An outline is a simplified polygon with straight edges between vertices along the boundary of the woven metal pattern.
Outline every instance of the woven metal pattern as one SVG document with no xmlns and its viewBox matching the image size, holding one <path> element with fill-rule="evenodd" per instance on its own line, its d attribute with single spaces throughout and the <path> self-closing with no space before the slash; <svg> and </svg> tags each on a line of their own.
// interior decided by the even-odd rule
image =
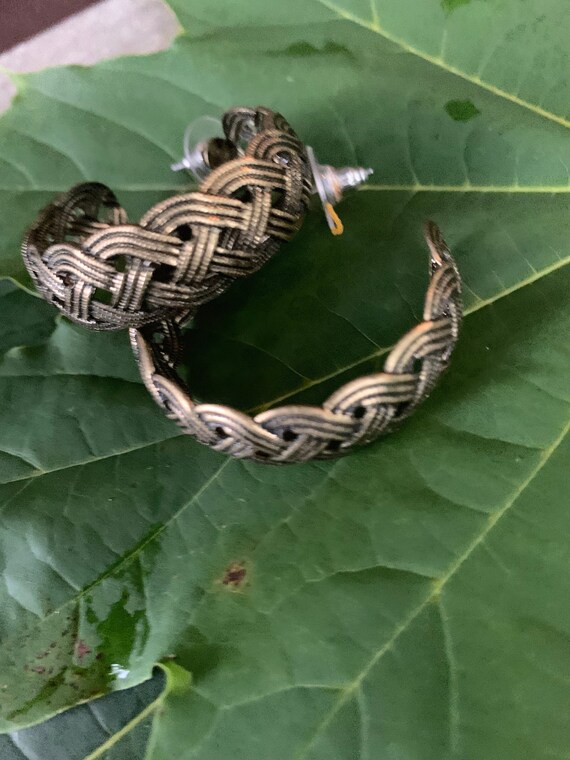
<svg viewBox="0 0 570 760">
<path fill-rule="evenodd" d="M 403 337 L 389 353 L 382 372 L 359 378 L 343 386 L 330 396 L 321 407 L 291 405 L 264 411 L 253 418 L 228 406 L 196 403 L 176 373 L 176 365 L 179 352 L 179 328 L 173 319 L 129 333 L 145 385 L 159 405 L 188 433 L 212 448 L 238 458 L 250 458 L 261 462 L 280 463 L 332 458 L 348 453 L 354 448 L 396 428 L 429 394 L 448 364 L 457 339 L 462 318 L 460 277 L 452 257 L 436 225 L 429 222 L 424 233 L 430 250 L 430 282 L 425 300 L 423 321 Z"/>
<path fill-rule="evenodd" d="M 137 224 L 131 224 L 112 191 L 102 184 L 90 183 L 75 186 L 43 210 L 25 238 L 22 252 L 27 267 L 39 291 L 73 321 L 100 331 L 137 327 L 166 318 L 192 315 L 200 305 L 222 293 L 236 279 L 255 272 L 277 251 L 282 241 L 289 240 L 299 228 L 306 212 L 311 190 L 311 178 L 304 147 L 282 115 L 262 108 L 234 108 L 223 115 L 224 139 L 210 140 L 208 153 L 211 171 L 198 191 L 177 195 L 151 208 Z"/>
<path fill-rule="evenodd" d="M 46 207 L 28 232 L 23 245 L 23 259 L 41 294 L 72 320 L 95 330 L 113 330 L 128 327 L 143 381 L 157 403 L 188 433 L 207 445 L 230 456 L 277 464 L 337 457 L 396 428 L 428 396 L 448 364 L 458 336 L 462 316 L 460 275 L 437 226 L 429 222 L 425 234 L 430 251 L 430 282 L 425 301 L 423 321 L 403 337 L 389 353 L 383 371 L 348 382 L 328 398 L 321 407 L 290 405 L 262 412 L 253 418 L 227 406 L 195 402 L 176 372 L 180 342 L 180 326 L 201 305 L 225 291 L 232 282 L 257 270 L 298 230 L 306 212 L 313 183 L 306 150 L 284 118 L 266 108 L 233 108 L 223 116 L 224 137 L 207 142 L 207 164 L 211 169 L 197 191 L 174 196 L 152 207 L 137 224 L 131 224 L 110 188 L 96 182 L 76 186 Z"/>
</svg>

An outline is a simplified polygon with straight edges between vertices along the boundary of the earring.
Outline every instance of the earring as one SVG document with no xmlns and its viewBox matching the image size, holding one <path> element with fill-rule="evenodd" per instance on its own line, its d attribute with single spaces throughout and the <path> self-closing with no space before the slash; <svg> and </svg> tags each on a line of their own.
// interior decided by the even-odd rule
<svg viewBox="0 0 570 760">
<path fill-rule="evenodd" d="M 422 322 L 395 345 L 385 363 L 383 372 L 353 380 L 330 396 L 321 407 L 286 406 L 251 417 L 226 406 L 194 403 L 176 372 L 180 325 L 202 305 L 225 291 L 236 280 L 257 271 L 301 226 L 312 194 L 319 195 L 331 232 L 339 234 L 343 227 L 334 209 L 345 189 L 363 183 L 373 170 L 347 167 L 339 169 L 319 164 L 311 147 L 305 147 L 283 116 L 268 109 L 238 107 L 224 113 L 221 123 L 222 134 L 192 143 L 192 138 L 205 123 L 190 125 L 184 137 L 184 157 L 171 168 L 188 170 L 200 184 L 197 190 L 176 195 L 150 208 L 138 224 L 130 223 L 112 191 L 100 183 L 79 184 L 44 208 L 24 238 L 23 260 L 40 293 L 73 321 L 96 330 L 128 329 L 143 381 L 157 403 L 186 431 L 206 445 L 235 457 L 277 463 L 336 457 L 395 428 L 426 398 L 447 366 L 458 336 L 461 319 L 461 283 L 457 267 L 435 224 L 426 225 L 426 238 L 430 251 L 430 279 Z"/>
<path fill-rule="evenodd" d="M 312 177 L 312 193 L 319 196 L 327 222 L 332 233 L 336 235 L 343 234 L 343 225 L 333 208 L 342 200 L 344 190 L 359 187 L 373 172 L 373 168 L 351 167 L 344 167 L 337 169 L 329 165 L 319 164 L 312 146 L 306 146 L 306 153 Z M 185 170 L 191 173 L 198 182 L 202 181 L 212 169 L 221 163 L 217 158 L 222 152 L 236 149 L 231 141 L 220 138 L 206 139 L 192 143 L 192 136 L 203 127 L 222 127 L 221 122 L 212 117 L 202 116 L 190 123 L 185 132 L 183 142 L 184 158 L 170 166 L 174 172 Z M 249 123 L 243 131 L 250 137 L 254 131 L 254 125 Z M 236 154 L 243 155 L 243 150 L 237 149 Z"/>
</svg>

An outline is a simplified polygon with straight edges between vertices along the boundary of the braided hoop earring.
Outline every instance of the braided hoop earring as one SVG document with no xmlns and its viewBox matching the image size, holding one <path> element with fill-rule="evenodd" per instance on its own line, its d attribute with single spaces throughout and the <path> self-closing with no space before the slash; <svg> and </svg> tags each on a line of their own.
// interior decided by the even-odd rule
<svg viewBox="0 0 570 760">
<path fill-rule="evenodd" d="M 24 238 L 22 253 L 26 267 L 41 294 L 73 321 L 95 330 L 113 330 L 135 327 L 169 317 L 192 316 L 199 306 L 224 292 L 233 281 L 257 271 L 300 227 L 308 207 L 312 187 L 309 164 L 302 144 L 283 117 L 263 108 L 253 109 L 235 108 L 224 114 L 223 125 L 226 137 L 209 140 L 201 155 L 207 174 L 198 191 L 176 195 L 152 207 L 137 224 L 129 223 L 112 190 L 97 182 L 78 185 L 46 206 Z"/>
<path fill-rule="evenodd" d="M 383 371 L 353 380 L 334 392 L 321 406 L 289 405 L 263 412 L 253 417 L 224 405 L 196 403 L 175 370 L 180 356 L 180 327 L 201 305 L 224 292 L 234 280 L 256 271 L 300 228 L 312 193 L 318 192 L 331 230 L 337 235 L 343 228 L 332 206 L 341 199 L 343 189 L 363 182 L 371 170 L 347 167 L 339 170 L 317 164 L 313 150 L 304 146 L 283 117 L 265 108 L 234 108 L 223 115 L 224 138 L 214 138 L 200 144 L 172 169 L 186 168 L 202 180 L 198 191 L 177 195 L 152 207 L 137 224 L 129 224 L 126 214 L 109 188 L 96 182 L 76 186 L 44 209 L 25 237 L 22 257 L 41 294 L 75 322 L 99 331 L 129 328 L 131 343 L 145 386 L 166 414 L 200 442 L 234 457 L 276 464 L 338 457 L 396 428 L 427 397 L 447 367 L 458 337 L 462 316 L 460 274 L 436 224 L 429 222 L 424 229 L 430 253 L 430 281 L 425 300 L 423 321 L 399 340 L 387 357 Z"/>
</svg>

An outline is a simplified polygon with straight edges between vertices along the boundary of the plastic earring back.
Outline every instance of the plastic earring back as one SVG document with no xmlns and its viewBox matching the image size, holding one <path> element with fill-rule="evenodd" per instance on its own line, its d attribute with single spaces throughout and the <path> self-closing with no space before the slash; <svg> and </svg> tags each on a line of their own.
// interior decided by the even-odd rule
<svg viewBox="0 0 570 760">
<path fill-rule="evenodd" d="M 333 235 L 341 235 L 344 229 L 341 220 L 333 208 L 342 198 L 344 189 L 354 188 L 363 183 L 373 172 L 373 168 L 353 167 L 344 167 L 337 169 L 329 165 L 319 164 L 312 147 L 308 146 L 306 148 L 314 184 L 313 191 L 319 195 L 327 221 Z"/>
</svg>

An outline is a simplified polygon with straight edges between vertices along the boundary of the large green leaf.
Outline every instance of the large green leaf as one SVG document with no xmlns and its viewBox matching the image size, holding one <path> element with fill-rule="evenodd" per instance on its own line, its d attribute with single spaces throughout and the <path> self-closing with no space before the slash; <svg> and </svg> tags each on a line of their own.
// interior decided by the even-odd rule
<svg viewBox="0 0 570 760">
<path fill-rule="evenodd" d="M 110 693 L 106 698 L 76 707 L 35 727 L 7 734 L 0 735 L 0 755 L 3 760 L 61 760 L 65 758 L 84 758 L 89 752 L 98 752 L 108 741 L 111 746 L 105 754 L 105 760 L 138 760 L 142 755 L 141 749 L 147 744 L 152 726 L 153 716 L 157 708 L 161 690 L 164 686 L 164 680 L 158 675 L 135 688 Z"/>
<path fill-rule="evenodd" d="M 254 409 L 290 397 L 317 401 L 349 377 L 379 366 L 386 349 L 417 319 L 427 275 L 419 227 L 432 216 L 445 231 L 465 279 L 467 320 L 451 371 L 436 394 L 402 431 L 342 461 L 277 469 L 227 460 L 186 439 L 153 405 L 138 380 L 124 335 L 92 335 L 51 317 L 38 301 L 9 287 L 1 292 L 0 377 L 1 728 L 10 732 L 99 694 L 141 682 L 159 661 L 170 662 L 164 693 L 140 718 L 155 714 L 148 758 L 311 760 L 365 758 L 419 760 L 565 757 L 568 746 L 570 612 L 566 603 L 570 523 L 564 486 L 568 463 L 568 271 L 568 90 L 565 46 L 569 15 L 562 0 L 490 3 L 459 0 L 333 4 L 179 1 L 172 3 L 188 29 L 165 54 L 45 72 L 19 80 L 19 99 L 0 123 L 0 189 L 5 221 L 1 236 L 0 273 L 26 282 L 17 250 L 23 228 L 52 193 L 86 177 L 113 185 L 133 217 L 185 181 L 168 170 L 187 120 L 238 103 L 263 103 L 280 109 L 326 162 L 371 164 L 374 183 L 342 203 L 345 237 L 332 239 L 320 214 L 314 212 L 295 241 L 255 276 L 203 310 L 186 340 L 191 384 L 202 396 Z M 124 730 L 105 739 L 100 754 L 122 747 Z M 137 734 L 141 758 L 147 735 Z M 92 739 L 76 752 L 94 752 Z"/>
</svg>

